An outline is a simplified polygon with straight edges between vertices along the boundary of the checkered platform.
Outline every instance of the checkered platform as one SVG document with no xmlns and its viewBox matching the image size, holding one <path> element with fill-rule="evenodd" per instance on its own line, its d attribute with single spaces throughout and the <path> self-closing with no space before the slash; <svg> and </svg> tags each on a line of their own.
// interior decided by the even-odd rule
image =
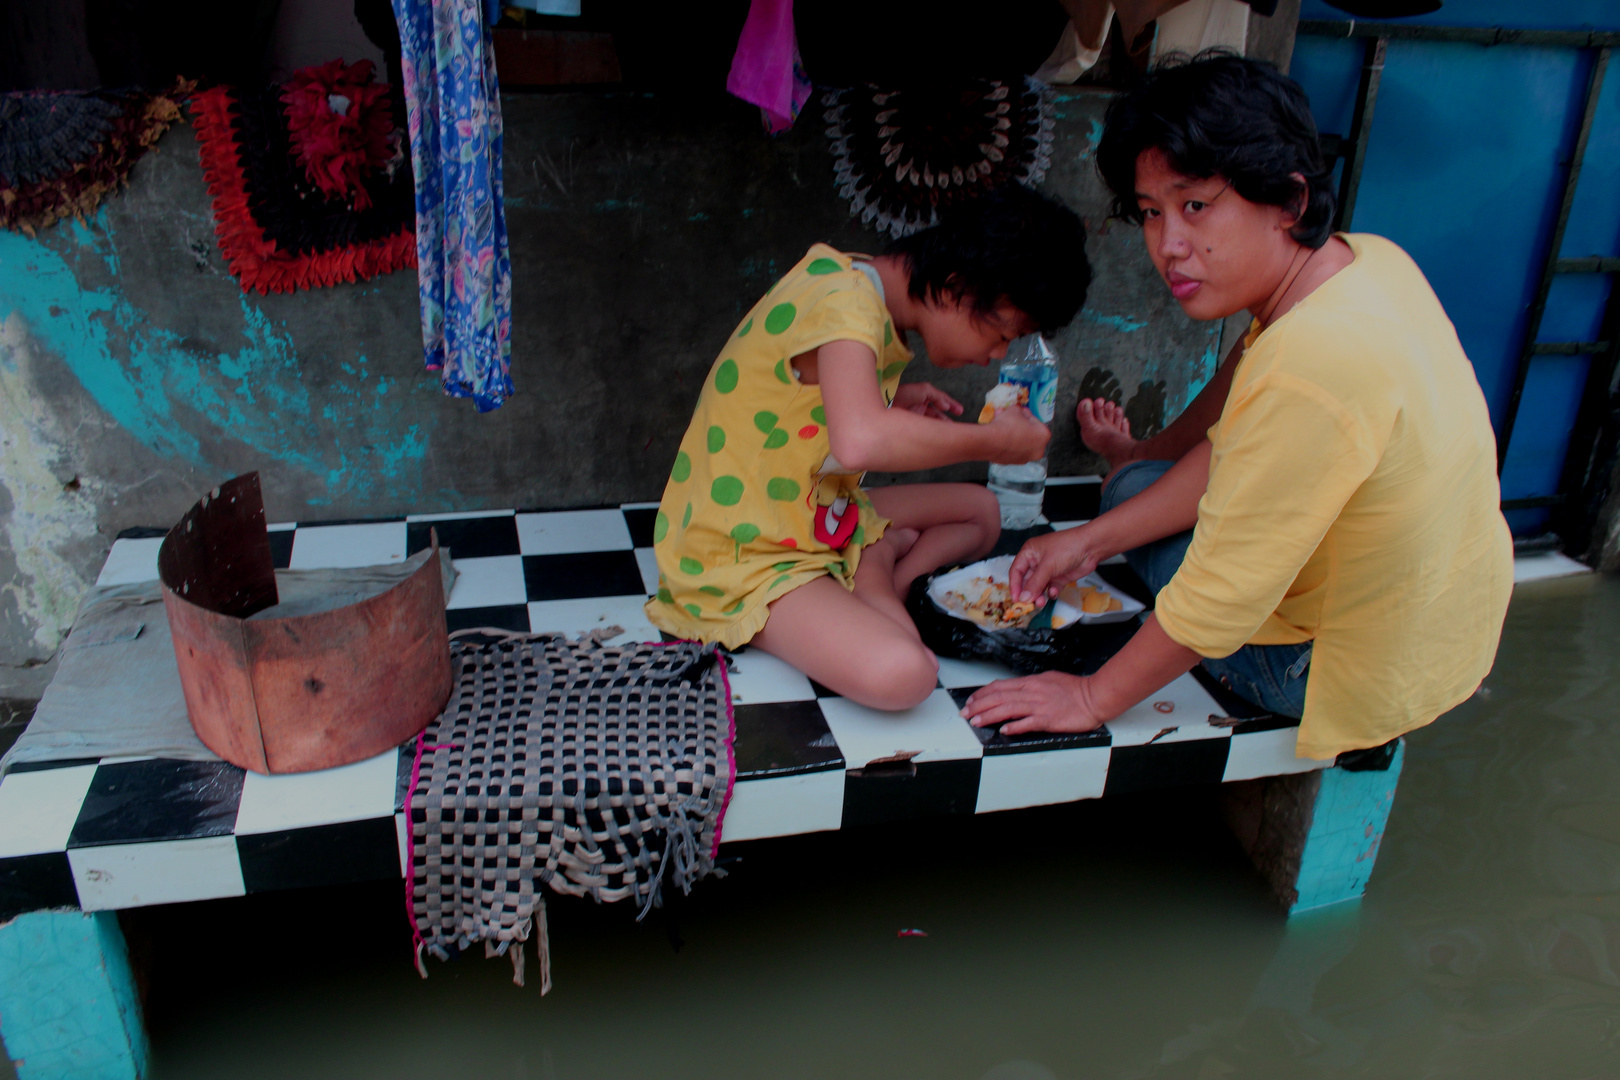
<svg viewBox="0 0 1620 1080">
<path fill-rule="evenodd" d="M 775 657 L 744 648 L 731 663 L 738 775 L 722 838 L 735 842 L 936 815 L 969 814 L 1065 802 L 1151 788 L 1245 779 L 1320 767 L 1294 757 L 1295 722 L 1266 716 L 1232 723 L 1225 693 L 1188 675 L 1101 730 L 1086 735 L 1009 737 L 970 727 L 957 712 L 971 690 L 1012 673 L 991 664 L 942 660 L 939 687 L 923 704 L 903 714 L 878 713 L 834 695 Z M 114 909 L 401 876 L 405 793 L 411 766 L 410 746 L 341 769 L 267 777 L 218 762 L 110 758 L 17 767 L 0 781 L 0 916 L 45 907 Z M 270 526 L 277 567 L 361 566 L 402 560 L 427 545 L 430 527 L 451 551 L 459 576 L 447 606 L 450 630 L 487 626 L 523 631 L 575 633 L 617 624 L 623 632 L 609 641 L 660 640 L 641 609 L 658 576 L 651 549 L 655 503 L 594 510 L 416 515 L 395 519 Z M 155 579 L 161 530 L 131 530 L 115 542 L 97 583 L 107 585 Z M 1049 481 L 1044 510 L 1054 529 L 1094 517 L 1100 488 L 1096 477 Z"/>
</svg>

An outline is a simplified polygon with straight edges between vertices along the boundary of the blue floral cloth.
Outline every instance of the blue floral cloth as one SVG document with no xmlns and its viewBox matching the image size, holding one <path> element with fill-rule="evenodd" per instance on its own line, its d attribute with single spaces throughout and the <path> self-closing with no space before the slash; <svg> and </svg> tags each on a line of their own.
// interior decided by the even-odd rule
<svg viewBox="0 0 1620 1080">
<path fill-rule="evenodd" d="M 446 394 L 473 399 L 481 413 L 496 408 L 513 392 L 510 377 L 511 270 L 504 211 L 502 175 L 502 125 L 493 49 L 483 0 L 392 0 L 402 46 L 402 69 L 415 181 L 418 270 L 426 367 L 441 371 Z"/>
</svg>

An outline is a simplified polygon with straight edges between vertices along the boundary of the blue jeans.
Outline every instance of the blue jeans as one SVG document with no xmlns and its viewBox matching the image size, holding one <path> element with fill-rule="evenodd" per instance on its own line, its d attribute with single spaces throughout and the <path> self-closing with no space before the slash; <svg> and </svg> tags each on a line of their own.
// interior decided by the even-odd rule
<svg viewBox="0 0 1620 1080">
<path fill-rule="evenodd" d="M 1292 645 L 1245 645 L 1227 658 L 1202 660 L 1202 666 L 1224 685 L 1249 702 L 1273 714 L 1297 718 L 1302 716 L 1313 643 Z M 1130 566 L 1156 596 L 1181 566 L 1193 534 L 1190 530 L 1124 553 Z M 1101 497 L 1101 509 L 1105 512 L 1148 488 L 1171 468 L 1172 461 L 1137 461 L 1124 466 L 1105 488 Z"/>
</svg>

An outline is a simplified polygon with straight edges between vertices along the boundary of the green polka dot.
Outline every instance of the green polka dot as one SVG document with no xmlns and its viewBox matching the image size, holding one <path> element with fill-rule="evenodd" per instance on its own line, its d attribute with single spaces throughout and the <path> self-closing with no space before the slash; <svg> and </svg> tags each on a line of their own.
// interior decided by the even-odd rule
<svg viewBox="0 0 1620 1080">
<path fill-rule="evenodd" d="M 666 515 L 662 511 L 658 511 L 655 517 L 655 523 L 653 536 L 655 544 L 660 542 L 666 537 L 669 525 L 669 521 Z"/>
<path fill-rule="evenodd" d="M 736 614 L 741 610 L 745 603 L 745 599 L 741 599 L 729 608 L 726 609 L 721 613 L 728 616 Z"/>
<path fill-rule="evenodd" d="M 739 331 L 738 331 L 736 336 L 739 338 L 744 337 L 749 333 L 753 325 L 754 320 L 751 316 Z"/>
<path fill-rule="evenodd" d="M 882 369 L 881 378 L 886 379 L 896 376 L 902 372 L 907 365 L 907 362 L 899 361 L 888 365 Z"/>
<path fill-rule="evenodd" d="M 679 564 L 680 570 L 685 574 L 693 576 L 697 576 L 703 573 L 704 568 L 701 562 L 690 557 L 681 557 Z"/>
<path fill-rule="evenodd" d="M 658 591 L 657 596 L 659 600 L 665 603 L 673 604 L 674 600 L 671 591 L 666 587 L 661 587 Z"/>
<path fill-rule="evenodd" d="M 725 431 L 720 426 L 711 426 L 707 433 L 707 448 L 711 454 L 716 453 L 723 449 L 726 439 Z"/>
<path fill-rule="evenodd" d="M 764 443 L 764 449 L 776 449 L 786 445 L 789 440 L 788 432 L 779 428 L 770 432 Z"/>
<path fill-rule="evenodd" d="M 761 411 L 755 414 L 753 421 L 757 429 L 763 433 L 768 433 L 775 428 L 778 420 L 777 414 L 769 411 Z"/>
<path fill-rule="evenodd" d="M 798 565 L 792 561 L 784 561 L 772 565 L 772 570 L 779 572 L 791 570 Z"/>
<path fill-rule="evenodd" d="M 702 614 L 701 609 L 695 604 L 688 603 L 683 605 L 684 609 L 688 612 L 695 618 L 701 618 Z"/>
<path fill-rule="evenodd" d="M 886 321 L 884 335 L 884 344 L 887 346 L 893 343 L 894 337 L 892 323 Z"/>
<path fill-rule="evenodd" d="M 724 590 L 718 587 L 710 585 L 711 586 L 702 586 L 698 591 L 712 596 L 721 597 L 725 595 Z"/>
<path fill-rule="evenodd" d="M 770 583 L 767 590 L 773 589 L 778 585 L 788 580 L 791 575 L 787 574 L 782 574 Z"/>
<path fill-rule="evenodd" d="M 834 259 L 822 257 L 811 262 L 806 269 L 807 274 L 819 276 L 839 272 L 842 268 Z"/>
<path fill-rule="evenodd" d="M 772 335 L 779 335 L 788 329 L 792 324 L 797 314 L 795 306 L 791 303 L 783 303 L 776 306 L 767 314 L 764 325 L 765 330 Z"/>
<path fill-rule="evenodd" d="M 865 538 L 864 525 L 859 523 L 852 534 L 850 543 L 858 549 L 864 545 Z"/>
<path fill-rule="evenodd" d="M 812 408 L 811 412 L 811 416 L 814 421 L 819 424 L 825 426 L 827 422 L 825 412 L 823 407 L 818 405 Z"/>
<path fill-rule="evenodd" d="M 779 501 L 795 501 L 799 496 L 801 489 L 800 484 L 793 479 L 782 477 L 774 477 L 767 482 L 767 494 L 769 498 Z"/>
<path fill-rule="evenodd" d="M 689 502 L 686 507 L 681 526 L 684 529 L 688 527 L 690 523 L 693 509 L 692 504 Z"/>
<path fill-rule="evenodd" d="M 682 450 L 677 455 L 671 471 L 671 479 L 677 483 L 686 481 L 689 477 L 691 472 L 691 458 Z"/>
<path fill-rule="evenodd" d="M 791 379 L 786 369 L 787 361 L 785 357 L 776 363 L 774 370 L 775 375 L 783 384 L 791 384 Z"/>
<path fill-rule="evenodd" d="M 737 525 L 730 532 L 730 537 L 740 544 L 750 543 L 761 535 L 761 531 L 759 527 L 751 523 L 744 522 Z"/>
<path fill-rule="evenodd" d="M 722 361 L 716 372 L 714 382 L 716 390 L 723 394 L 729 394 L 736 388 L 738 381 L 738 367 L 735 360 L 729 358 Z"/>
<path fill-rule="evenodd" d="M 744 484 L 738 477 L 729 475 L 724 475 L 716 478 L 712 483 L 710 492 L 712 500 L 721 505 L 730 506 L 736 505 L 741 499 L 744 492 Z"/>
</svg>

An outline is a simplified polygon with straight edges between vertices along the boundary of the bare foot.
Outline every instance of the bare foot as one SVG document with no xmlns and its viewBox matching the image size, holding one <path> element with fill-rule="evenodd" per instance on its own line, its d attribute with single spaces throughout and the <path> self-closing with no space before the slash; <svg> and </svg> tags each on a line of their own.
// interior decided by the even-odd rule
<svg viewBox="0 0 1620 1080">
<path fill-rule="evenodd" d="M 894 551 L 897 563 L 907 555 L 920 537 L 920 531 L 913 528 L 892 526 L 885 531 L 883 539 L 888 542 Z"/>
<path fill-rule="evenodd" d="M 1121 406 L 1105 399 L 1081 399 L 1077 406 L 1076 416 L 1081 428 L 1082 440 L 1086 446 L 1106 459 L 1111 473 L 1130 460 L 1137 443 L 1131 435 L 1129 423 Z"/>
</svg>

